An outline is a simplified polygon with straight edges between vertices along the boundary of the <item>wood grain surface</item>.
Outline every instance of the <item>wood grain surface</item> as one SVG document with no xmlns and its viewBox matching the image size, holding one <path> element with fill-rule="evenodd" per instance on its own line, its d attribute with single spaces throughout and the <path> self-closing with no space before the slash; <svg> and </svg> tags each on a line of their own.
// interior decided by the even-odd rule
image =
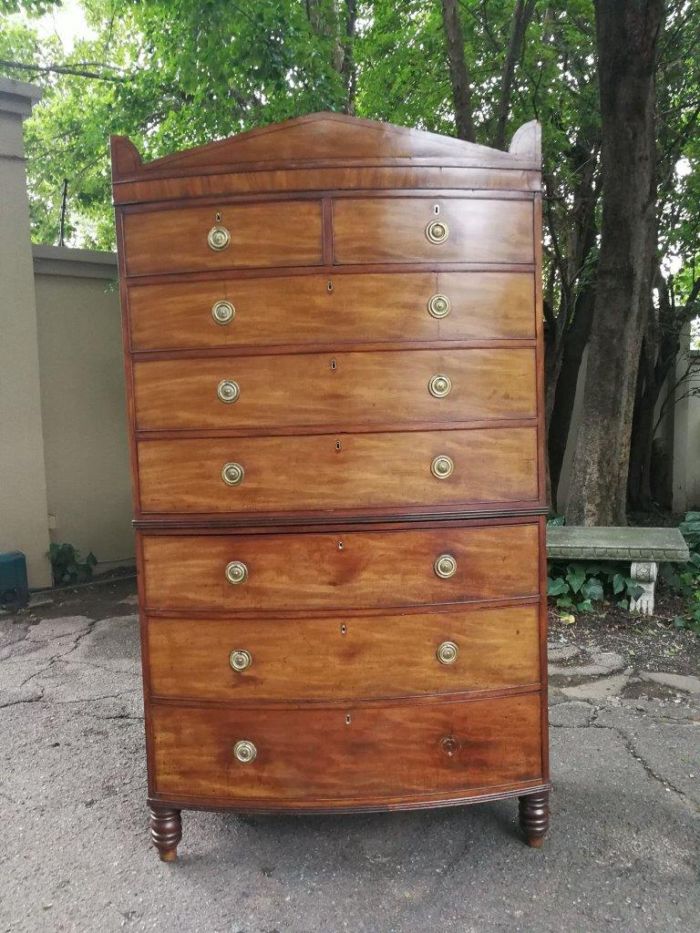
<svg viewBox="0 0 700 933">
<path fill-rule="evenodd" d="M 532 200 L 515 200 L 443 198 L 437 193 L 431 198 L 368 198 L 336 199 L 333 204 L 333 255 L 337 263 L 394 262 L 449 262 L 474 261 L 528 263 L 533 262 L 532 213 Z M 432 221 L 445 222 L 449 228 L 449 235 L 445 242 L 438 244 L 431 243 L 426 236 L 426 226 Z"/>
<path fill-rule="evenodd" d="M 239 702 L 299 700 L 346 700 L 499 689 L 537 684 L 539 680 L 538 604 L 482 609 L 459 606 L 433 612 L 296 619 L 198 619 L 154 617 L 147 621 L 150 685 L 153 696 Z M 229 662 L 230 652 L 244 648 L 253 658 L 249 668 L 238 673 Z M 457 659 L 449 665 L 439 662 L 436 649 L 448 640 L 458 648 Z"/>
<path fill-rule="evenodd" d="M 337 275 L 323 274 L 206 280 L 150 285 L 130 285 L 128 296 L 133 350 L 298 346 L 309 344 L 359 344 L 367 342 L 531 338 L 535 337 L 534 288 L 532 273 L 484 272 L 463 273 L 351 274 Z M 218 324 L 211 315 L 212 306 L 219 300 L 227 300 L 235 307 L 235 317 L 226 325 Z M 435 294 L 445 295 L 451 303 L 450 313 L 440 320 L 428 313 L 428 301 Z"/>
<path fill-rule="evenodd" d="M 537 693 L 495 699 L 370 707 L 351 704 L 345 709 L 276 710 L 220 707 L 194 708 L 183 705 L 153 705 L 155 787 L 158 793 L 261 801 L 334 800 L 356 805 L 386 797 L 461 793 L 477 786 L 514 784 L 541 777 L 540 754 L 540 699 Z M 258 751 L 255 760 L 243 765 L 234 757 L 233 747 L 240 739 L 252 742 Z"/>
<path fill-rule="evenodd" d="M 228 357 L 187 360 L 136 361 L 134 367 L 135 423 L 140 430 L 254 428 L 325 426 L 342 422 L 361 426 L 376 423 L 403 425 L 419 422 L 448 423 L 458 421 L 532 418 L 537 410 L 535 355 L 534 349 L 425 350 L 285 355 L 272 357 Z M 240 388 L 239 398 L 231 404 L 219 401 L 216 390 L 222 380 L 234 380 Z M 453 383 L 449 396 L 434 398 L 428 387 L 432 376 L 446 374 Z"/>
<path fill-rule="evenodd" d="M 146 609 L 189 609 L 233 611 L 266 611 L 320 609 L 386 608 L 476 600 L 532 596 L 538 594 L 538 525 L 534 523 L 453 527 L 427 530 L 247 535 L 143 535 L 143 573 Z M 445 552 L 455 556 L 457 571 L 450 579 L 439 578 L 434 571 L 434 561 Z M 224 570 L 230 561 L 244 561 L 249 573 L 245 584 L 228 584 Z"/>
<path fill-rule="evenodd" d="M 320 201 L 308 200 L 190 207 L 125 214 L 123 218 L 126 268 L 128 275 L 254 267 L 290 266 L 319 264 L 322 259 L 322 230 Z M 230 232 L 231 244 L 221 251 L 212 250 L 207 241 L 208 230 L 220 223 Z"/>
<path fill-rule="evenodd" d="M 242 513 L 345 509 L 361 511 L 369 508 L 427 506 L 464 508 L 481 504 L 536 501 L 538 497 L 537 428 L 529 427 L 422 432 L 219 438 L 140 441 L 137 445 L 142 513 Z M 221 475 L 225 463 L 237 463 L 245 470 L 242 482 L 236 486 L 227 485 Z M 448 456 L 455 466 L 451 475 L 438 480 L 430 469 L 437 456 Z"/>
</svg>

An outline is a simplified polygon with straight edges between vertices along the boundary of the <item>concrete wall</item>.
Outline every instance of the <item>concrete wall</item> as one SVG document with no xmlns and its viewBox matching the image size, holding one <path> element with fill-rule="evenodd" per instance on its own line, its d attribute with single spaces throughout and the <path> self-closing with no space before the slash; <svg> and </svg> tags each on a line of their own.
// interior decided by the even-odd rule
<svg viewBox="0 0 700 933">
<path fill-rule="evenodd" d="M 36 316 L 22 124 L 40 94 L 38 87 L 0 77 L 0 551 L 21 550 L 26 554 L 30 584 L 37 586 L 50 585 L 51 575 L 48 559 L 47 497 L 45 476 Z"/>
<path fill-rule="evenodd" d="M 674 464 L 673 477 L 673 511 L 683 512 L 690 509 L 700 509 L 700 353 L 690 351 L 690 328 L 684 334 L 684 349 L 677 360 L 675 379 L 678 385 L 674 410 L 673 455 Z"/>
<path fill-rule="evenodd" d="M 700 508 L 700 354 L 690 351 L 690 329 L 688 328 L 680 341 L 683 348 L 676 365 L 676 370 L 669 379 L 669 385 L 661 392 L 656 413 L 657 419 L 662 405 L 666 401 L 666 412 L 661 420 L 655 437 L 662 440 L 672 461 L 672 507 L 674 512 L 683 513 L 691 509 Z M 560 513 L 564 511 L 571 480 L 571 473 L 575 442 L 581 415 L 586 374 L 588 347 L 583 355 L 578 379 L 570 432 L 563 461 L 557 498 L 558 509 Z M 694 359 L 694 376 L 676 385 L 686 372 L 690 358 Z M 675 401 L 669 403 L 666 399 L 670 393 Z"/>
<path fill-rule="evenodd" d="M 49 521 L 52 540 L 71 543 L 85 555 L 92 550 L 100 563 L 98 571 L 112 564 L 133 561 L 134 547 L 131 525 L 131 496 L 116 259 L 115 254 L 37 245 L 33 249 L 41 387 L 41 398 Z"/>
</svg>

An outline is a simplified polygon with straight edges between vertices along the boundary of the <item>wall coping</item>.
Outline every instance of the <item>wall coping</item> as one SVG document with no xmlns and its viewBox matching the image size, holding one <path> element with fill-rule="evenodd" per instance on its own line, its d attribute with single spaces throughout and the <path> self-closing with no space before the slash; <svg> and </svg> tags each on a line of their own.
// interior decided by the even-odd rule
<svg viewBox="0 0 700 933">
<path fill-rule="evenodd" d="M 50 275 L 113 280 L 117 278 L 117 256 L 114 252 L 81 249 L 48 245 L 32 245 L 32 251 L 35 275 Z"/>
<path fill-rule="evenodd" d="M 34 105 L 41 97 L 43 92 L 41 88 L 33 84 L 5 77 L 0 77 L 0 111 L 19 115 L 23 117 L 29 116 Z"/>
</svg>

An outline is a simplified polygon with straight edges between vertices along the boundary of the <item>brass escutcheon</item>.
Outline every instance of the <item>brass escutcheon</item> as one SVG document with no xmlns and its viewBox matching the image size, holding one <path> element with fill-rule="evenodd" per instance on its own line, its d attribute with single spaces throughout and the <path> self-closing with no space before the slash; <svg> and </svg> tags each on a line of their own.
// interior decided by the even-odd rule
<svg viewBox="0 0 700 933">
<path fill-rule="evenodd" d="M 459 749 L 459 742 L 452 736 L 445 736 L 440 743 L 442 749 L 448 756 L 452 757 Z"/>
<path fill-rule="evenodd" d="M 220 325 L 225 325 L 231 322 L 235 316 L 235 307 L 231 302 L 222 299 L 217 301 L 212 305 L 211 312 L 213 318 L 216 323 Z"/>
<path fill-rule="evenodd" d="M 441 455 L 434 458 L 431 465 L 431 472 L 433 476 L 439 479 L 446 479 L 453 473 L 454 465 L 453 459 L 446 455 Z"/>
<path fill-rule="evenodd" d="M 207 236 L 207 241 L 210 248 L 215 251 L 220 251 L 226 248 L 230 243 L 231 238 L 230 233 L 226 227 L 217 224 L 210 229 Z"/>
<path fill-rule="evenodd" d="M 454 642 L 446 641 L 439 645 L 436 654 L 440 664 L 447 665 L 453 664 L 456 660 L 459 652 L 458 646 Z"/>
<path fill-rule="evenodd" d="M 236 402 L 240 394 L 240 388 L 237 382 L 233 380 L 222 380 L 217 387 L 217 397 L 226 404 Z"/>
<path fill-rule="evenodd" d="M 434 294 L 428 301 L 428 311 L 431 316 L 437 319 L 445 318 L 450 313 L 451 305 L 449 298 L 443 294 Z"/>
<path fill-rule="evenodd" d="M 449 229 L 447 224 L 443 221 L 430 221 L 425 228 L 425 233 L 427 238 L 431 243 L 440 244 L 446 241 L 449 235 Z"/>
<path fill-rule="evenodd" d="M 248 570 L 245 563 L 236 560 L 227 564 L 225 571 L 226 579 L 233 585 L 238 585 L 243 583 L 247 580 L 248 574 Z"/>
<path fill-rule="evenodd" d="M 252 655 L 247 649 L 235 649 L 230 652 L 229 658 L 229 662 L 232 669 L 237 672 L 242 672 L 251 666 L 252 662 Z"/>
<path fill-rule="evenodd" d="M 451 392 L 452 386 L 451 380 L 447 375 L 441 374 L 435 374 L 430 380 L 428 384 L 428 388 L 431 395 L 437 398 L 442 398 L 447 396 Z"/>
<path fill-rule="evenodd" d="M 225 483 L 230 486 L 236 486 L 242 483 L 245 474 L 245 470 L 241 464 L 234 462 L 228 462 L 222 467 L 221 476 L 224 482 Z"/>
<path fill-rule="evenodd" d="M 442 554 L 434 561 L 434 571 L 437 576 L 443 579 L 447 579 L 451 577 L 456 573 L 457 567 L 457 563 L 454 557 L 449 554 Z"/>
<path fill-rule="evenodd" d="M 257 749 L 253 742 L 246 740 L 238 740 L 233 747 L 233 754 L 238 761 L 244 764 L 250 763 L 255 760 L 257 753 Z"/>
</svg>

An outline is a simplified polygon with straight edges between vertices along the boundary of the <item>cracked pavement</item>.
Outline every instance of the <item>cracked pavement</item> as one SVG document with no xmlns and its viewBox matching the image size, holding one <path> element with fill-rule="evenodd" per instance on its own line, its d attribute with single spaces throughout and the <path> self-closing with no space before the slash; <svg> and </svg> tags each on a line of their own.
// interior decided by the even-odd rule
<svg viewBox="0 0 700 933">
<path fill-rule="evenodd" d="M 551 828 L 542 850 L 529 849 L 518 840 L 515 800 L 425 812 L 328 817 L 238 817 L 232 814 L 184 811 L 179 863 L 161 864 L 148 840 L 145 809 L 146 786 L 138 638 L 132 581 L 124 580 L 14 616 L 0 615 L 0 931 L 166 931 L 246 933 L 408 933 L 506 931 L 695 931 L 700 908 L 698 877 L 700 679 L 666 671 L 640 671 L 614 652 L 553 643 L 551 654 L 551 749 L 554 786 Z"/>
</svg>

